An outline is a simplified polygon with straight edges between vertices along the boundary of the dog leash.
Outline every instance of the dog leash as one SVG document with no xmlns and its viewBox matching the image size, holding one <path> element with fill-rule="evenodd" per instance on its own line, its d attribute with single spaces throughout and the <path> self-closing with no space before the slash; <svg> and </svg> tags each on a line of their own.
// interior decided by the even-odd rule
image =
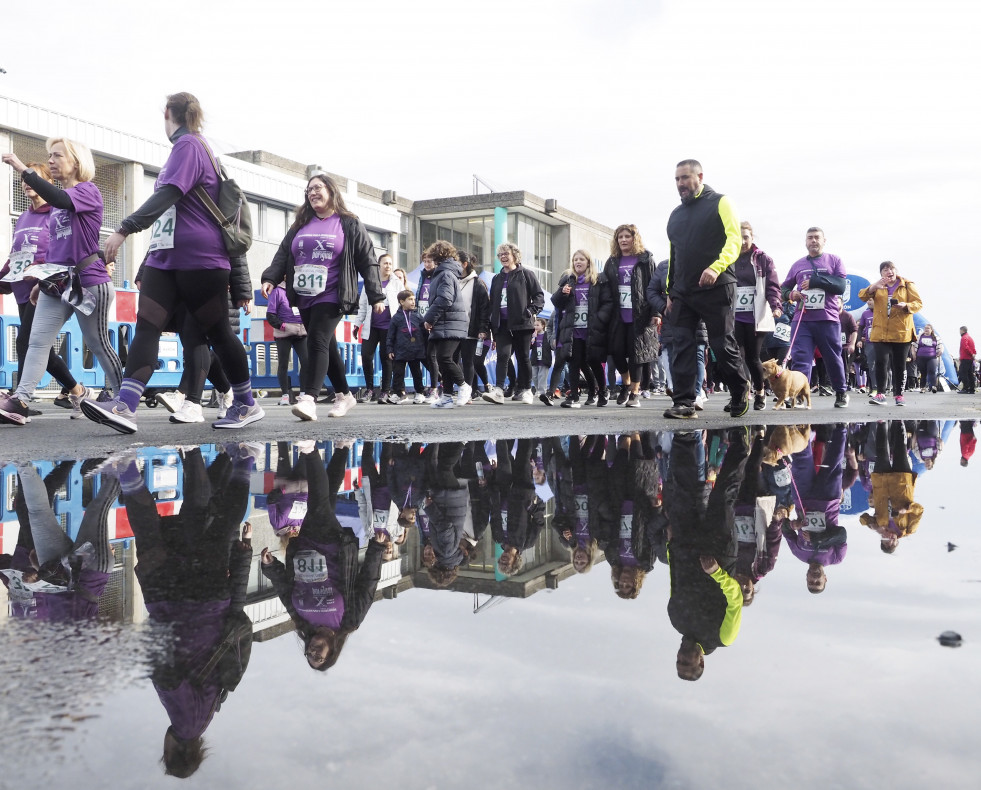
<svg viewBox="0 0 981 790">
<path fill-rule="evenodd" d="M 786 361 L 790 358 L 791 352 L 806 311 L 806 306 L 803 300 L 799 311 L 800 315 L 800 319 L 797 321 L 797 325 L 792 334 L 788 349 L 782 362 L 780 366 L 786 368 Z"/>
</svg>

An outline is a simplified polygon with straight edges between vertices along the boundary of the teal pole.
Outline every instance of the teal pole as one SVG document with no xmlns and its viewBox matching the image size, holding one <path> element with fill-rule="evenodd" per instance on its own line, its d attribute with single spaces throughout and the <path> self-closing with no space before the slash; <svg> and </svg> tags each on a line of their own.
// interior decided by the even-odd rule
<svg viewBox="0 0 981 790">
<path fill-rule="evenodd" d="M 508 242 L 507 233 L 507 221 L 508 213 L 506 208 L 502 207 L 495 207 L 494 212 L 495 248 L 494 267 L 494 271 L 497 272 L 501 270 L 501 266 L 496 256 L 496 249 L 503 243 Z"/>
</svg>

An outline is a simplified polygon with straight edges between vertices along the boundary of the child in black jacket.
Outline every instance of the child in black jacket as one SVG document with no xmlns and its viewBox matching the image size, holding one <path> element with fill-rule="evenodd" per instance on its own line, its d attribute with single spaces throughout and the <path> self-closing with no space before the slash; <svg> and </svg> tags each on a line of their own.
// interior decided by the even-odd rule
<svg viewBox="0 0 981 790">
<path fill-rule="evenodd" d="M 398 295 L 400 308 L 392 318 L 388 331 L 386 347 L 390 359 L 394 360 L 393 373 L 393 402 L 403 404 L 412 402 L 418 404 L 423 403 L 425 399 L 421 362 L 426 358 L 428 334 L 423 325 L 423 318 L 415 309 L 416 298 L 410 290 L 403 290 Z M 415 393 L 413 400 L 407 396 L 404 385 L 406 364 L 411 371 Z"/>
</svg>

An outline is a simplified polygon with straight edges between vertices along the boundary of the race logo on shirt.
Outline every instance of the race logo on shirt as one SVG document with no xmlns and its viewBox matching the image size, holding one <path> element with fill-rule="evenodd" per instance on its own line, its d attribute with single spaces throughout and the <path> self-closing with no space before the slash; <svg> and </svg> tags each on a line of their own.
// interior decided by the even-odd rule
<svg viewBox="0 0 981 790">
<path fill-rule="evenodd" d="M 334 242 L 335 236 L 330 236 L 325 239 L 318 239 L 314 240 L 314 249 L 311 254 L 311 260 L 329 260 L 333 258 L 334 252 Z"/>
<path fill-rule="evenodd" d="M 62 239 L 72 236 L 71 215 L 69 211 L 62 209 L 57 209 L 52 212 L 52 216 L 55 226 L 55 234 L 57 239 Z"/>
</svg>

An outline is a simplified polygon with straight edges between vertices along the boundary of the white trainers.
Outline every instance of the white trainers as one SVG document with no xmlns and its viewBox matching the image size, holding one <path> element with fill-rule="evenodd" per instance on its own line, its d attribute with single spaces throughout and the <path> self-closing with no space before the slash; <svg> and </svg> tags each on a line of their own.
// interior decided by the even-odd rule
<svg viewBox="0 0 981 790">
<path fill-rule="evenodd" d="M 178 391 L 166 392 L 158 393 L 155 399 L 157 404 L 161 405 L 168 411 L 173 414 L 180 410 L 185 401 L 185 394 Z"/>
<path fill-rule="evenodd" d="M 503 391 L 500 387 L 491 387 L 489 390 L 481 395 L 482 399 L 488 402 L 501 405 L 505 403 L 505 399 Z"/>
<path fill-rule="evenodd" d="M 204 419 L 201 404 L 190 402 L 185 399 L 180 408 L 170 416 L 169 420 L 173 423 L 204 423 Z"/>
<path fill-rule="evenodd" d="M 421 392 L 416 392 L 412 399 L 412 403 L 416 405 L 420 405 L 426 402 L 426 396 Z"/>
<path fill-rule="evenodd" d="M 450 395 L 444 395 L 437 400 L 436 402 L 431 404 L 431 408 L 442 409 L 450 409 L 454 408 L 456 404 L 454 398 Z"/>
<path fill-rule="evenodd" d="M 423 402 L 431 405 L 439 402 L 440 398 L 438 391 L 435 387 L 431 389 L 430 393 L 426 395 Z"/>
<path fill-rule="evenodd" d="M 332 407 L 326 415 L 331 418 L 344 416 L 357 404 L 357 400 L 351 392 L 344 395 L 338 394 Z"/>
<path fill-rule="evenodd" d="M 314 421 L 318 420 L 316 403 L 313 397 L 307 394 L 301 394 L 297 396 L 297 401 L 292 408 L 292 414 L 304 421 Z"/>
<path fill-rule="evenodd" d="M 290 398 L 289 394 L 283 394 L 280 399 L 278 403 L 279 406 L 290 406 Z"/>
<path fill-rule="evenodd" d="M 519 393 L 518 402 L 523 404 L 530 405 L 534 403 L 534 396 L 531 390 L 525 390 Z"/>
<path fill-rule="evenodd" d="M 218 416 L 219 420 L 225 417 L 229 408 L 231 407 L 234 401 L 234 393 L 230 390 L 224 393 L 219 392 L 217 396 L 218 400 Z"/>
<path fill-rule="evenodd" d="M 704 390 L 700 390 L 694 401 L 694 408 L 699 411 L 703 410 L 708 400 L 708 398 Z"/>
<path fill-rule="evenodd" d="M 71 419 L 77 419 L 86 417 L 81 410 L 81 401 L 86 398 L 93 399 L 94 397 L 92 390 L 87 387 L 83 387 L 83 392 L 79 395 L 74 395 L 69 393 L 68 397 L 71 404 L 72 410 L 70 416 Z"/>
<path fill-rule="evenodd" d="M 458 387 L 455 405 L 458 406 L 466 406 L 470 401 L 472 393 L 472 387 L 466 383 Z"/>
</svg>

